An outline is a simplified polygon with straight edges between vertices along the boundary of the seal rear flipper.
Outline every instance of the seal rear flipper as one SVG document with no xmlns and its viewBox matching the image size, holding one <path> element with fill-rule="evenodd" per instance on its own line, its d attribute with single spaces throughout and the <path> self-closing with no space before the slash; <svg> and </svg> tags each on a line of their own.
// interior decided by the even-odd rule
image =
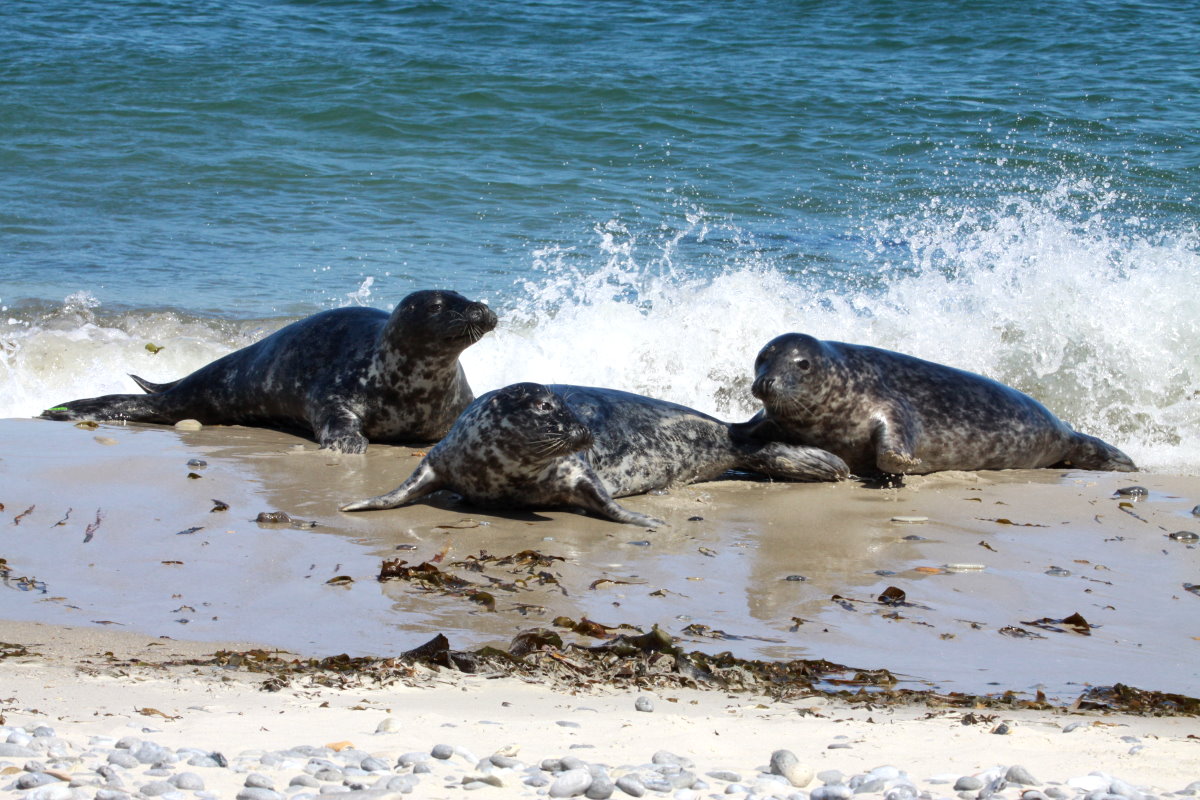
<svg viewBox="0 0 1200 800">
<path fill-rule="evenodd" d="M 134 374 L 129 374 L 129 377 L 135 381 L 147 394 L 158 394 L 166 391 L 177 385 L 182 379 L 165 383 L 156 383 L 148 381 Z"/>
<path fill-rule="evenodd" d="M 1095 437 L 1085 434 L 1075 432 L 1064 462 L 1078 469 L 1106 471 L 1129 472 L 1138 471 L 1135 463 L 1122 451 Z"/>
<path fill-rule="evenodd" d="M 616 522 L 654 528 L 667 526 L 664 521 L 624 508 L 617 503 L 594 475 L 588 478 L 582 479 L 575 485 L 575 494 L 570 501 L 599 516 Z"/>
<path fill-rule="evenodd" d="M 165 424 L 172 424 L 178 420 L 163 412 L 154 401 L 155 395 L 125 395 L 117 394 L 71 401 L 51 407 L 43 411 L 39 416 L 45 419 L 64 421 L 87 420 L 142 422 Z"/>
<path fill-rule="evenodd" d="M 340 507 L 340 511 L 356 511 L 390 509 L 407 504 L 442 488 L 444 483 L 425 459 L 409 478 L 393 491 L 385 494 L 346 504 Z"/>
<path fill-rule="evenodd" d="M 801 482 L 845 480 L 850 476 L 850 469 L 839 456 L 820 448 L 771 442 L 740 454 L 735 468 L 764 475 L 771 478 Z"/>
</svg>

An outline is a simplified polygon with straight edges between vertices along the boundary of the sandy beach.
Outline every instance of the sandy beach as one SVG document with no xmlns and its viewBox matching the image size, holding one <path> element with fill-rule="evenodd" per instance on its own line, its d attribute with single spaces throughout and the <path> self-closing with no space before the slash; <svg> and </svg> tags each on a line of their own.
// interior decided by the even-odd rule
<svg viewBox="0 0 1200 800">
<path fill-rule="evenodd" d="M 457 506 L 452 498 L 387 512 L 342 514 L 336 504 L 389 489 L 411 472 L 420 451 L 374 445 L 366 456 L 334 456 L 285 433 L 238 428 L 176 429 L 105 424 L 93 430 L 37 420 L 2 420 L 0 551 L 7 572 L 0 596 L 0 641 L 12 648 L 0 662 L 0 714 L 9 728 L 47 726 L 74 749 L 131 735 L 166 746 L 216 749 L 241 769 L 202 769 L 206 792 L 234 797 L 253 768 L 235 754 L 346 742 L 386 760 L 443 743 L 462 749 L 415 796 L 454 796 L 480 760 L 512 747 L 524 766 L 573 754 L 593 765 L 641 765 L 661 749 L 687 757 L 706 786 L 693 797 L 720 794 L 729 783 L 703 774 L 730 770 L 750 785 L 776 749 L 792 750 L 805 768 L 854 776 L 893 763 L 933 797 L 954 797 L 957 778 L 1015 764 L 1074 795 L 1084 790 L 1068 782 L 1098 769 L 1155 794 L 1178 791 L 1200 778 L 1195 718 L 1140 716 L 1071 708 L 1088 687 L 1119 684 L 1195 697 L 1200 693 L 1196 544 L 1177 532 L 1199 530 L 1200 478 L 1049 470 L 944 474 L 908 479 L 902 488 L 721 481 L 623 501 L 671 524 L 654 532 L 559 511 L 499 515 Z M 465 674 L 417 665 L 389 685 L 326 686 L 300 675 L 276 692 L 262 691 L 263 675 L 203 661 L 219 650 L 278 649 L 283 657 L 395 656 L 443 633 L 455 649 L 506 648 L 519 632 L 545 627 L 582 646 L 605 641 L 566 629 L 563 618 L 600 622 L 612 635 L 660 628 L 684 650 L 764 661 L 818 659 L 895 674 L 901 687 L 930 693 L 1047 698 L 1051 710 L 981 709 L 945 708 L 938 702 L 862 705 L 818 693 L 773 694 L 629 684 L 564 687 L 523 675 Z M 386 561 L 400 568 L 430 565 L 452 581 L 377 580 Z M 535 793 L 514 767 L 491 792 Z M 256 523 L 260 511 L 288 513 L 291 524 Z M 0 757 L 10 782 L 28 759 Z M 1137 484 L 1145 496 L 1116 494 Z M 634 710 L 643 695 L 654 711 Z"/>
</svg>

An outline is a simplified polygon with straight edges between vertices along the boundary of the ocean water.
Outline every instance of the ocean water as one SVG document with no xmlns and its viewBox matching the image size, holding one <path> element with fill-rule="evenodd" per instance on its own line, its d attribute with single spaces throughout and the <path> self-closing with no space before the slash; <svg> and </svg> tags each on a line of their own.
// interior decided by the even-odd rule
<svg viewBox="0 0 1200 800">
<path fill-rule="evenodd" d="M 585 383 L 640 391 L 734 419 L 753 413 L 749 371 L 758 348 L 786 330 L 887 347 L 983 373 L 1033 394 L 1074 426 L 1117 443 L 1146 468 L 1200 475 L 1200 7 L 1192 2 L 863 2 L 471 2 L 240 0 L 202 5 L 180 0 L 8 0 L 0 5 L 0 388 L 0 417 L 26 417 L 65 399 L 136 389 L 125 373 L 169 381 L 298 317 L 351 303 L 389 308 L 412 289 L 444 286 L 491 303 L 502 325 L 463 356 L 476 392 L 521 380 Z"/>
</svg>

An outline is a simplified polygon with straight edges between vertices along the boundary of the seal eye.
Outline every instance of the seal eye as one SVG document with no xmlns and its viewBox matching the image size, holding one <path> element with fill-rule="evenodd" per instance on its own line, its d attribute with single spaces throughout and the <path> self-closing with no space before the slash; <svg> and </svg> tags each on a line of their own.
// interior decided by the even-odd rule
<svg viewBox="0 0 1200 800">
<path fill-rule="evenodd" d="M 798 359 L 795 363 L 799 369 L 804 370 L 808 370 L 811 366 L 808 359 Z"/>
<path fill-rule="evenodd" d="M 427 313 L 431 314 L 435 314 L 440 313 L 443 309 L 443 304 L 441 300 L 437 300 L 429 303 L 427 307 Z"/>
</svg>

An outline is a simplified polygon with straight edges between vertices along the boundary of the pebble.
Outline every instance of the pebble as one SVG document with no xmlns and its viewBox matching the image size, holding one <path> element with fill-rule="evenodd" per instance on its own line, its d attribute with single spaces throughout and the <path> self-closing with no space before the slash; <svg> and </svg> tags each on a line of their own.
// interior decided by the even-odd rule
<svg viewBox="0 0 1200 800">
<path fill-rule="evenodd" d="M 635 702 L 635 710 L 641 712 L 650 713 L 654 711 L 654 705 L 650 698 L 643 696 L 639 696 Z"/>
<path fill-rule="evenodd" d="M 794 786 L 800 788 L 806 787 L 812 780 L 814 776 L 811 768 L 801 766 L 795 754 L 788 750 L 781 749 L 773 752 L 770 758 L 770 773 L 785 777 Z"/>
<path fill-rule="evenodd" d="M 48 725 L 29 730 L 0 724 L 0 768 L 0 796 L 20 791 L 22 800 L 214 800 L 235 795 L 221 788 L 237 781 L 236 800 L 317 800 L 331 794 L 347 799 L 398 800 L 400 795 L 441 796 L 448 790 L 481 792 L 480 797 L 577 798 L 592 800 L 651 796 L 680 800 L 714 800 L 719 797 L 803 800 L 1028 800 L 1156 800 L 1145 791 L 1102 771 L 1044 785 L 1021 764 L 998 765 L 972 775 L 934 774 L 915 784 L 899 766 L 887 765 L 850 775 L 827 768 L 814 777 L 823 784 L 805 792 L 815 775 L 791 750 L 773 750 L 762 772 L 720 768 L 698 770 L 689 756 L 662 749 L 638 766 L 612 767 L 568 755 L 524 763 L 515 757 L 519 747 L 511 744 L 480 760 L 461 747 L 440 742 L 427 751 L 381 752 L 348 746 L 339 752 L 316 745 L 300 745 L 282 750 L 256 750 L 224 755 L 195 747 L 166 748 L 154 741 L 154 731 L 145 728 L 142 737 L 92 737 L 83 743 L 60 737 Z M 1171 787 L 1156 791 L 1157 797 L 1200 795 L 1200 780 L 1185 788 Z M 1142 747 L 1142 738 L 1121 736 L 1125 746 Z M 1061 728 L 1065 733 L 1092 723 L 1076 721 Z M 188 772 L 187 766 L 198 759 L 208 763 L 204 768 Z M 953 792 L 933 789 L 934 784 L 953 785 Z"/>
</svg>

